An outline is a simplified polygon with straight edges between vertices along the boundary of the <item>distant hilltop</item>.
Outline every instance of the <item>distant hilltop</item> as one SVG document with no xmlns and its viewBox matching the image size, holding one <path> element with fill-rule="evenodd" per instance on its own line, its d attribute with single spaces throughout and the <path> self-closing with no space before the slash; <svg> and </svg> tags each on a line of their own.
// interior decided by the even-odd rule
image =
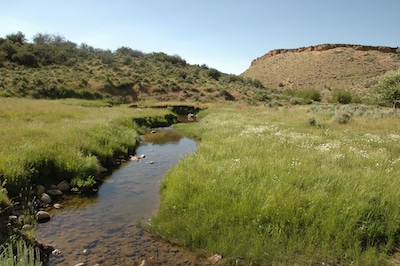
<svg viewBox="0 0 400 266">
<path fill-rule="evenodd" d="M 317 89 L 328 95 L 332 89 L 342 89 L 351 90 L 360 94 L 368 93 L 373 86 L 379 79 L 379 77 L 390 71 L 396 71 L 400 70 L 400 48 L 395 48 L 384 46 L 371 46 L 352 44 L 323 44 L 313 46 L 290 49 L 279 49 L 273 50 L 251 62 L 251 66 L 241 74 L 241 76 L 259 80 L 265 87 L 282 90 L 287 89 Z"/>
<path fill-rule="evenodd" d="M 289 53 L 296 53 L 316 51 L 326 51 L 331 49 L 340 48 L 352 48 L 359 51 L 377 51 L 385 53 L 396 53 L 400 54 L 400 47 L 395 48 L 386 46 L 372 46 L 352 44 L 322 44 L 320 45 L 303 47 L 292 49 L 277 49 L 269 51 L 268 53 L 260 57 L 255 59 L 251 62 L 251 67 L 257 64 L 264 59 L 270 57 L 280 54 Z"/>
</svg>

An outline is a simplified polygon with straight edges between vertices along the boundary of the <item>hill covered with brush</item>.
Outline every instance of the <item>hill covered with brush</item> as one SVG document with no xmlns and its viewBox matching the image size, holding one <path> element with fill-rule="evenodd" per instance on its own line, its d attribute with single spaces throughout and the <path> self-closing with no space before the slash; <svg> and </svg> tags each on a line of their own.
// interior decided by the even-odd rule
<svg viewBox="0 0 400 266">
<path fill-rule="evenodd" d="M 337 89 L 348 90 L 355 94 L 361 94 L 369 91 L 385 73 L 400 69 L 400 48 L 394 48 L 383 46 L 372 46 L 345 44 L 323 44 L 318 46 L 303 47 L 295 49 L 281 49 L 273 50 L 262 56 L 252 61 L 250 66 L 241 76 L 247 78 L 257 79 L 261 81 L 265 87 L 274 88 L 282 90 L 289 89 L 315 89 L 322 92 L 325 95 L 329 95 L 331 91 Z"/>
<path fill-rule="evenodd" d="M 130 103 L 138 101 L 170 101 L 211 102 L 245 100 L 255 101 L 265 99 L 270 92 L 256 79 L 223 73 L 206 65 L 191 65 L 178 55 L 169 55 L 161 52 L 153 53 L 146 53 L 127 47 L 120 47 L 115 51 L 98 49 L 83 43 L 79 45 L 66 39 L 62 36 L 38 33 L 32 38 L 32 42 L 28 42 L 22 31 L 8 35 L 0 39 L 0 97 L 57 98 L 70 98 L 101 99 L 116 103 Z"/>
</svg>

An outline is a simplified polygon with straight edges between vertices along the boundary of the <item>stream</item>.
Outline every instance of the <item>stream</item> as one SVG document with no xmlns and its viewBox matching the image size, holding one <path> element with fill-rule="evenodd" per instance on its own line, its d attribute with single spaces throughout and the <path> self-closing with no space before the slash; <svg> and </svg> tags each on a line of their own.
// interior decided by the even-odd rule
<svg viewBox="0 0 400 266">
<path fill-rule="evenodd" d="M 155 133 L 146 135 L 136 150 L 137 155 L 144 154 L 145 158 L 134 161 L 127 161 L 111 174 L 99 188 L 97 194 L 92 196 L 76 195 L 64 195 L 60 202 L 63 208 L 50 210 L 51 218 L 49 222 L 38 224 L 36 228 L 36 239 L 50 245 L 59 250 L 62 254 L 50 255 L 49 265 L 90 265 L 185 265 L 195 263 L 201 263 L 201 259 L 190 252 L 180 247 L 176 247 L 166 242 L 154 238 L 147 234 L 143 226 L 157 210 L 159 203 L 159 190 L 160 182 L 166 171 L 184 157 L 196 151 L 196 142 L 177 133 L 167 127 L 166 129 L 157 129 Z"/>
</svg>

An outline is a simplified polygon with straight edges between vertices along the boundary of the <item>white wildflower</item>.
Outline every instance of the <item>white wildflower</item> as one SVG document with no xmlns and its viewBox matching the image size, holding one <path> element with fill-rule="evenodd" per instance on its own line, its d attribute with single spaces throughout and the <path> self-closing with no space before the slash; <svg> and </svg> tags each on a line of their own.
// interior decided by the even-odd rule
<svg viewBox="0 0 400 266">
<path fill-rule="evenodd" d="M 400 139 L 400 135 L 394 134 L 390 134 L 386 136 L 389 138 L 394 139 L 398 140 L 396 139 Z"/>
</svg>

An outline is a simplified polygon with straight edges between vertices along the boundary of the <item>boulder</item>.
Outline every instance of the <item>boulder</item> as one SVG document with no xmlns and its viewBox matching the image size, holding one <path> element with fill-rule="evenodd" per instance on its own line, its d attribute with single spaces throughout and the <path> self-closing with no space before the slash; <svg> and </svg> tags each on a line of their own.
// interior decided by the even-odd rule
<svg viewBox="0 0 400 266">
<path fill-rule="evenodd" d="M 71 185 L 66 181 L 64 180 L 62 181 L 58 184 L 56 188 L 61 191 L 69 191 L 71 189 Z"/>
<path fill-rule="evenodd" d="M 64 193 L 60 190 L 58 189 L 49 189 L 51 190 L 47 190 L 46 193 L 47 194 L 51 196 L 62 196 L 63 194 Z"/>
<path fill-rule="evenodd" d="M 98 173 L 103 173 L 108 172 L 108 169 L 104 167 L 101 165 L 99 165 L 98 168 Z"/>
<path fill-rule="evenodd" d="M 42 185 L 37 185 L 36 187 L 38 194 L 41 194 L 45 192 L 45 187 Z"/>
<path fill-rule="evenodd" d="M 52 201 L 51 197 L 46 193 L 42 193 L 41 198 L 40 196 L 40 201 L 45 204 L 50 204 Z"/>
<path fill-rule="evenodd" d="M 50 220 L 50 214 L 48 212 L 44 211 L 38 211 L 36 214 L 36 220 L 39 222 L 46 222 Z"/>
<path fill-rule="evenodd" d="M 211 264 L 215 264 L 219 262 L 222 258 L 222 256 L 218 254 L 214 254 L 214 255 L 208 258 L 208 260 Z"/>
<path fill-rule="evenodd" d="M 136 156 L 131 156 L 130 159 L 130 161 L 137 161 L 140 159 Z"/>
<path fill-rule="evenodd" d="M 52 254 L 52 255 L 56 256 L 56 257 L 61 255 L 62 254 L 60 250 L 56 249 L 55 249 L 51 252 Z"/>
<path fill-rule="evenodd" d="M 18 217 L 15 215 L 10 215 L 8 218 L 9 221 L 13 222 L 17 222 Z"/>
</svg>

